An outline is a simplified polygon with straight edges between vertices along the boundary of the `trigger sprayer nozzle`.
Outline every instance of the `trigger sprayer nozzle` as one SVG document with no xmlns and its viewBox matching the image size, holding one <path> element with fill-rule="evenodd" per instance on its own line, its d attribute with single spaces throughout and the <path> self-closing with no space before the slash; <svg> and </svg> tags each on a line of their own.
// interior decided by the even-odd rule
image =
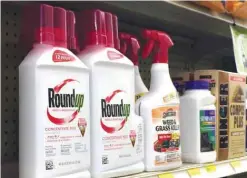
<svg viewBox="0 0 247 178">
<path fill-rule="evenodd" d="M 127 33 L 121 32 L 120 35 L 120 51 L 124 54 L 129 58 L 130 58 L 134 65 L 138 65 L 139 64 L 138 61 L 138 52 L 140 48 L 139 42 L 138 42 L 137 38 L 132 35 L 131 35 Z"/>
<path fill-rule="evenodd" d="M 173 47 L 173 42 L 169 36 L 164 32 L 159 31 L 155 30 L 146 30 L 146 29 L 142 31 L 142 36 L 146 41 L 147 39 L 147 43 L 144 45 L 142 53 L 142 57 L 145 59 L 146 58 L 150 55 L 152 51 L 154 52 L 153 59 L 153 63 L 168 63 L 168 50 L 172 45 Z"/>
</svg>

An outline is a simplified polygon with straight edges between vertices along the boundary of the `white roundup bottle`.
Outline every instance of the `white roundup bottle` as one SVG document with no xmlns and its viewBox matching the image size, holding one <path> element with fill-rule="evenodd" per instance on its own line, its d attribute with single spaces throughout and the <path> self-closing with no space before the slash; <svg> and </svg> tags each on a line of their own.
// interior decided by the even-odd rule
<svg viewBox="0 0 247 178">
<path fill-rule="evenodd" d="M 19 66 L 19 163 L 19 178 L 90 178 L 89 170 L 90 162 L 90 125 L 89 120 L 90 114 L 89 105 L 89 70 L 72 52 L 67 49 L 66 34 L 66 12 L 64 9 L 45 5 L 34 5 L 30 10 L 26 20 L 29 23 L 34 25 L 35 37 L 33 48 L 28 54 Z"/>
<path fill-rule="evenodd" d="M 81 16 L 78 20 L 82 29 L 79 31 L 83 37 L 84 50 L 77 55 L 90 69 L 90 83 L 91 89 L 90 93 L 91 109 L 91 156 L 92 164 L 91 169 L 92 177 L 96 178 L 117 177 L 144 171 L 143 156 L 143 120 L 134 114 L 134 67 L 131 61 L 118 51 L 112 47 L 115 40 L 113 38 L 112 15 L 98 10 L 89 10 L 81 13 Z"/>
<path fill-rule="evenodd" d="M 180 124 L 181 140 L 182 158 L 183 162 L 198 163 L 205 163 L 212 162 L 216 161 L 216 152 L 215 148 L 216 138 L 215 131 L 216 123 L 215 116 L 216 112 L 215 103 L 215 98 L 209 90 L 209 83 L 206 81 L 188 81 L 185 85 L 186 90 L 184 94 L 180 99 Z"/>
</svg>

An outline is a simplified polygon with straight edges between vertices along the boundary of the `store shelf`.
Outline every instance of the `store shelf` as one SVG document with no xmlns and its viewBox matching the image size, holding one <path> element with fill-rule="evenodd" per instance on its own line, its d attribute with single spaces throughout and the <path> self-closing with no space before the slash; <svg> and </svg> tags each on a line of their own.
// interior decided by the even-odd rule
<svg viewBox="0 0 247 178">
<path fill-rule="evenodd" d="M 213 178 L 218 178 L 227 176 L 236 175 L 242 173 L 247 172 L 247 156 L 245 157 L 230 160 L 222 161 L 217 162 L 209 164 L 183 164 L 183 166 L 178 169 L 172 170 L 173 171 L 159 172 L 146 172 L 138 174 L 127 176 L 121 177 L 124 178 Z"/>
<path fill-rule="evenodd" d="M 184 30 L 188 33 L 188 29 L 194 30 L 199 32 L 208 33 L 212 35 L 221 36 L 229 38 L 231 37 L 229 26 L 230 24 L 234 24 L 235 20 L 230 16 L 226 14 L 216 13 L 206 8 L 197 5 L 190 2 L 167 1 L 149 2 L 125 2 L 113 1 L 109 2 L 104 2 L 111 6 L 115 7 L 110 9 L 115 9 L 115 11 L 119 11 L 123 10 L 127 11 L 133 15 L 136 14 L 139 18 L 142 14 L 153 20 L 157 20 L 155 23 L 158 25 L 157 21 L 159 21 L 160 26 L 159 27 L 163 26 L 163 29 L 169 26 L 174 25 L 178 25 L 182 28 L 176 30 Z M 247 28 L 247 24 L 246 21 L 236 20 L 236 25 L 238 25 Z M 152 24 L 152 21 L 147 20 L 145 23 Z M 126 11 L 124 15 L 127 15 Z"/>
</svg>

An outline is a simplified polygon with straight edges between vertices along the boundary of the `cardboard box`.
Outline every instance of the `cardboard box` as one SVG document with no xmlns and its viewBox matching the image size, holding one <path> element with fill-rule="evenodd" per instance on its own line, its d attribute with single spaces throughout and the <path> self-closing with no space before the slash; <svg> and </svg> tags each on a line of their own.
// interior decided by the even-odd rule
<svg viewBox="0 0 247 178">
<path fill-rule="evenodd" d="M 195 72 L 194 76 L 195 80 L 206 80 L 210 82 L 210 88 L 212 93 L 216 98 L 216 142 L 217 160 L 223 160 L 235 158 L 245 156 L 245 145 L 246 123 L 245 102 L 245 98 L 246 76 L 235 73 L 233 73 L 217 70 L 200 70 Z"/>
<path fill-rule="evenodd" d="M 175 86 L 180 96 L 182 96 L 185 90 L 185 82 L 188 81 L 193 80 L 194 78 L 194 76 L 192 72 L 180 72 L 176 74 L 177 75 L 172 76 L 172 79 L 173 83 Z"/>
</svg>

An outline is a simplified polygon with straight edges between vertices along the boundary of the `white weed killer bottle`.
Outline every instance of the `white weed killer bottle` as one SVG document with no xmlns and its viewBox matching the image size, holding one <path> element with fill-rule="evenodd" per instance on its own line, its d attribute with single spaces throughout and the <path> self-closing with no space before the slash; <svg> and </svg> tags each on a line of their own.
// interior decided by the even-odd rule
<svg viewBox="0 0 247 178">
<path fill-rule="evenodd" d="M 20 147 L 19 152 L 19 178 L 90 178 L 89 170 L 90 162 L 90 146 L 89 137 L 90 133 L 89 120 L 90 115 L 89 104 L 89 72 L 85 65 L 71 52 L 66 47 L 66 11 L 61 8 L 56 8 L 46 5 L 34 5 L 29 12 L 32 16 L 28 22 L 35 25 L 35 42 L 33 48 L 28 54 L 19 67 L 19 143 Z"/>
<path fill-rule="evenodd" d="M 152 30 L 143 30 L 143 37 L 147 40 L 147 44 L 144 46 L 142 55 L 144 59 L 148 57 L 151 52 L 154 51 L 153 61 L 151 69 L 151 76 L 150 89 L 148 93 L 136 101 L 136 109 L 144 119 L 145 147 L 145 153 L 144 157 L 145 163 L 145 171 L 155 171 L 172 169 L 182 165 L 181 159 L 180 142 L 179 119 L 179 99 L 177 95 L 177 92 L 173 84 L 169 73 L 168 62 L 168 48 L 172 46 L 173 43 L 169 36 L 163 32 Z"/>
<path fill-rule="evenodd" d="M 120 51 L 132 60 L 133 63 L 135 68 L 135 101 L 146 94 L 148 91 L 148 90 L 144 83 L 142 79 L 139 71 L 138 52 L 140 48 L 139 42 L 138 42 L 137 38 L 132 35 L 129 34 L 121 31 L 120 36 L 121 47 Z"/>
<path fill-rule="evenodd" d="M 180 99 L 180 128 L 181 136 L 182 158 L 183 162 L 198 163 L 205 163 L 212 162 L 216 161 L 216 155 L 215 144 L 216 140 L 215 131 L 216 122 L 215 117 L 216 112 L 215 103 L 215 98 L 209 90 L 209 82 L 200 80 L 202 81 L 190 81 L 186 82 L 185 88 L 186 90 L 184 95 Z"/>
<path fill-rule="evenodd" d="M 113 48 L 113 44 L 116 39 L 113 39 L 113 31 L 118 29 L 113 29 L 112 24 L 112 14 L 103 12 L 99 10 L 83 11 L 80 19 L 82 28 L 79 33 L 83 33 L 84 40 L 83 42 L 85 50 L 77 55 L 90 69 L 91 73 L 90 77 L 91 95 L 91 156 L 92 164 L 91 169 L 92 177 L 97 178 L 117 177 L 144 171 L 143 156 L 143 150 L 142 146 L 143 142 L 143 120 L 134 114 L 134 67 L 131 61 L 118 51 Z"/>
</svg>

